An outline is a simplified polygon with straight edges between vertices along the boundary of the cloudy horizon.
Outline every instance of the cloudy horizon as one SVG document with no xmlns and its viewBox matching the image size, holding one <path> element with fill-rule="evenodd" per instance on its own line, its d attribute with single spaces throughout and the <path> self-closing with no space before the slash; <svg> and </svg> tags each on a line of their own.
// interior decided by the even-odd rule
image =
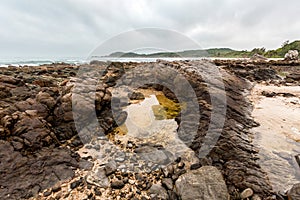
<svg viewBox="0 0 300 200">
<path fill-rule="evenodd" d="M 149 27 L 172 30 L 183 34 L 199 43 L 202 48 L 214 48 L 225 47 L 240 50 L 250 50 L 256 47 L 264 47 L 268 49 L 276 49 L 286 40 L 293 41 L 299 39 L 300 23 L 297 19 L 300 2 L 295 0 L 286 1 L 274 0 L 259 1 L 255 0 L 229 0 L 225 1 L 215 0 L 206 1 L 200 0 L 182 0 L 174 2 L 170 0 L 156 1 L 145 0 L 133 1 L 103 0 L 99 1 L 93 0 L 62 0 L 44 1 L 30 0 L 26 1 L 18 0 L 3 0 L 0 9 L 0 23 L 1 27 L 0 34 L 0 49 L 1 57 L 19 57 L 76 56 L 85 57 L 102 43 L 117 35 L 131 30 Z M 182 47 L 178 46 L 178 51 Z"/>
</svg>

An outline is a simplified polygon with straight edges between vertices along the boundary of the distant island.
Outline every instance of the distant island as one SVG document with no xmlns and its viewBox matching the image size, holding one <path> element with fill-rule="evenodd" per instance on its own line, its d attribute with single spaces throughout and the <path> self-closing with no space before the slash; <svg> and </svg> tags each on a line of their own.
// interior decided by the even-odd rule
<svg viewBox="0 0 300 200">
<path fill-rule="evenodd" d="M 249 58 L 256 54 L 262 55 L 267 58 L 283 58 L 289 50 L 298 50 L 300 53 L 300 40 L 298 40 L 293 42 L 285 41 L 279 49 L 273 50 L 267 50 L 263 47 L 259 48 L 255 48 L 251 51 L 247 50 L 234 50 L 230 48 L 214 48 L 199 50 L 190 50 L 174 52 L 162 52 L 147 54 L 143 54 L 131 52 L 115 52 L 103 57 L 112 57 L 135 58 L 147 58 L 170 57 L 211 57 L 234 58 Z"/>
</svg>

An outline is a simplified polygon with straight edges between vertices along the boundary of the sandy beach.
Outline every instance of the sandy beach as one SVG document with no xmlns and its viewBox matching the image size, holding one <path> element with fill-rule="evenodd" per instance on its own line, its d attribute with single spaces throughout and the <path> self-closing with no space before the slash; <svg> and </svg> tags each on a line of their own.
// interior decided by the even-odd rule
<svg viewBox="0 0 300 200">
<path fill-rule="evenodd" d="M 300 180 L 300 174 L 299 167 L 295 159 L 296 155 L 300 154 L 300 125 L 299 121 L 300 111 L 300 90 L 299 86 L 278 86 L 272 85 L 258 84 L 254 86 L 251 94 L 250 99 L 253 102 L 254 108 L 252 113 L 253 119 L 261 125 L 251 130 L 255 133 L 254 143 L 257 144 L 260 150 L 259 155 L 261 159 L 260 163 L 262 167 L 268 174 L 268 176 L 272 185 L 275 190 L 280 190 L 287 191 Z M 272 97 L 267 97 L 262 94 L 270 94 L 275 93 L 280 95 Z"/>
</svg>

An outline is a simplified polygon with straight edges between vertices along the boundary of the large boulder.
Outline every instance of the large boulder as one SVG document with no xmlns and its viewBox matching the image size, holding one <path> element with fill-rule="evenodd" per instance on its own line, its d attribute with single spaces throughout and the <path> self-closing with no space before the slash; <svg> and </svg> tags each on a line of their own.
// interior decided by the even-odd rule
<svg viewBox="0 0 300 200">
<path fill-rule="evenodd" d="M 29 98 L 25 101 L 21 101 L 16 103 L 15 106 L 19 111 L 24 112 L 27 110 L 36 110 L 39 117 L 41 117 L 45 119 L 49 115 L 49 111 L 46 105 L 42 104 L 38 102 L 34 99 Z"/>
<path fill-rule="evenodd" d="M 51 96 L 49 93 L 43 92 L 39 92 L 36 96 L 36 100 L 42 104 L 46 105 L 49 109 L 53 109 L 56 103 L 55 99 L 52 97 Z"/>
<path fill-rule="evenodd" d="M 4 85 L 1 84 L 0 87 L 0 99 L 4 99 L 8 97 L 11 97 L 12 95 L 9 88 Z"/>
<path fill-rule="evenodd" d="M 12 77 L 13 76 L 0 75 L 0 82 L 9 84 L 14 85 L 18 85 L 23 82 L 20 81 L 22 80 Z"/>
<path fill-rule="evenodd" d="M 228 200 L 229 196 L 225 182 L 221 173 L 218 169 L 212 166 L 205 166 L 195 170 L 190 171 L 185 174 L 181 175 L 178 179 L 175 184 L 176 189 L 178 194 L 181 196 L 182 200 L 205 200 L 209 199 L 220 200 Z"/>
<path fill-rule="evenodd" d="M 20 146 L 19 142 L 21 142 L 23 147 L 33 150 L 41 149 L 44 146 L 48 146 L 54 143 L 57 143 L 57 140 L 51 126 L 45 120 L 40 118 L 37 114 L 37 110 L 26 110 L 25 112 L 16 114 L 17 116 L 18 114 L 18 119 L 11 129 L 11 134 L 16 137 L 14 137 L 16 141 L 19 145 L 17 146 Z"/>
<path fill-rule="evenodd" d="M 299 58 L 299 54 L 297 50 L 289 50 L 288 53 L 285 54 L 285 60 L 298 60 Z"/>
</svg>

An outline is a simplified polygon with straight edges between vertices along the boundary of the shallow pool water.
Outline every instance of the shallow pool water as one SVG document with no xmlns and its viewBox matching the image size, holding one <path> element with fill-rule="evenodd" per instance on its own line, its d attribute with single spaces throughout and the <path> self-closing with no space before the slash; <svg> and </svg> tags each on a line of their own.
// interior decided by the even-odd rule
<svg viewBox="0 0 300 200">
<path fill-rule="evenodd" d="M 170 137 L 175 134 L 178 127 L 177 122 L 173 119 L 168 119 L 167 112 L 165 108 L 161 105 L 156 95 L 152 94 L 147 97 L 142 101 L 135 104 L 131 104 L 123 109 L 123 110 L 127 112 L 127 118 L 124 124 L 116 129 L 121 134 L 117 134 L 116 137 L 121 140 L 147 140 L 151 138 L 154 140 L 157 138 L 157 141 L 151 141 L 153 142 L 163 143 L 160 140 L 163 132 L 168 132 Z"/>
</svg>

